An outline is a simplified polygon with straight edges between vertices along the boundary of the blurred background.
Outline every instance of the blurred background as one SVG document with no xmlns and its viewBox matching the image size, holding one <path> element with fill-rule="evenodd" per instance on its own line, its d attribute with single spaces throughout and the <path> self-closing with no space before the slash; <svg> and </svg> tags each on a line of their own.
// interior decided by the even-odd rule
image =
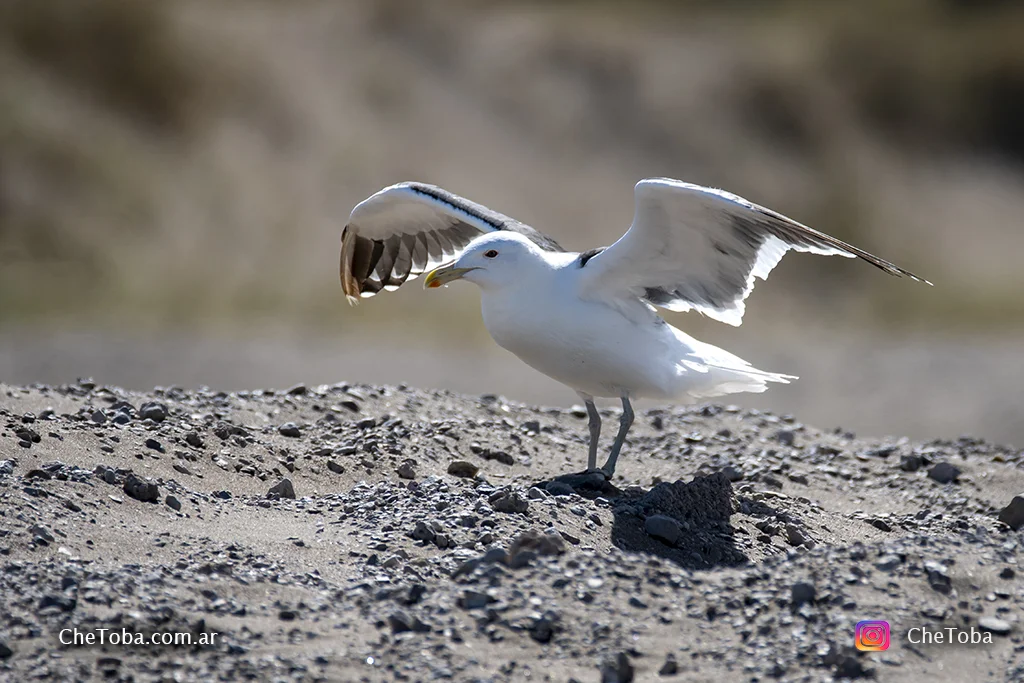
<svg viewBox="0 0 1024 683">
<path fill-rule="evenodd" d="M 800 382 L 733 402 L 792 414 L 819 427 L 842 426 L 862 434 L 946 438 L 966 433 L 1024 446 L 1024 6 L 1011 0 L 698 0 L 568 1 L 433 0 L 299 1 L 4 0 L 0 5 L 0 382 L 71 382 L 81 376 L 138 389 L 170 384 L 235 389 L 350 380 L 449 388 L 553 406 L 577 402 L 572 392 L 525 367 L 488 339 L 471 284 L 426 293 L 416 284 L 349 308 L 336 277 L 339 236 L 352 205 L 386 184 L 413 179 L 435 183 L 523 220 L 578 250 L 612 242 L 631 222 L 633 185 L 639 178 L 663 175 L 726 188 L 907 267 L 936 283 L 933 288 L 884 276 L 863 263 L 793 254 L 753 293 L 744 326 L 736 329 L 692 315 L 670 315 L 671 322 L 762 367 L 802 376 Z"/>
</svg>

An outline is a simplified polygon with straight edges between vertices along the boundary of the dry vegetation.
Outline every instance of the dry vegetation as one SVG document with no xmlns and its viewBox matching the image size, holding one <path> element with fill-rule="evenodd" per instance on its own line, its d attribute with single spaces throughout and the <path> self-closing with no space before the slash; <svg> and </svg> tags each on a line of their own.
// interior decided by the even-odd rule
<svg viewBox="0 0 1024 683">
<path fill-rule="evenodd" d="M 848 271 L 848 278 L 865 278 L 858 296 L 838 308 L 843 313 L 877 309 L 931 327 L 1024 320 L 1017 295 L 1024 279 L 1014 256 L 1024 245 L 1019 223 L 1024 166 L 1024 13 L 1015 2 L 922 0 L 827 3 L 810 1 L 746 2 L 437 2 L 427 11 L 417 2 L 307 3 L 157 3 L 121 0 L 14 0 L 0 11 L 0 317 L 101 316 L 168 324 L 198 324 L 271 315 L 310 322 L 341 304 L 333 275 L 336 235 L 350 204 L 382 184 L 410 177 L 441 183 L 558 233 L 576 248 L 611 239 L 628 219 L 630 183 L 642 175 L 665 174 L 727 186 L 837 234 L 859 240 L 944 284 L 941 298 Z M 347 318 L 435 311 L 434 304 L 399 296 Z M 833 264 L 800 261 L 803 278 L 833 271 Z M 979 239 L 964 245 L 967 230 Z"/>
</svg>

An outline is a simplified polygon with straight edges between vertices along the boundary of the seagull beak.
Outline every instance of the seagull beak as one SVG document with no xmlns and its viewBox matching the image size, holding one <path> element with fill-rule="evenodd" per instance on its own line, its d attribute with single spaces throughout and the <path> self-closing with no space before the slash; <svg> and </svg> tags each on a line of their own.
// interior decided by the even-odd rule
<svg viewBox="0 0 1024 683">
<path fill-rule="evenodd" d="M 425 278 L 424 283 L 424 288 L 436 288 L 456 280 L 460 279 L 469 272 L 478 268 L 465 268 L 457 267 L 452 263 L 432 270 Z"/>
</svg>

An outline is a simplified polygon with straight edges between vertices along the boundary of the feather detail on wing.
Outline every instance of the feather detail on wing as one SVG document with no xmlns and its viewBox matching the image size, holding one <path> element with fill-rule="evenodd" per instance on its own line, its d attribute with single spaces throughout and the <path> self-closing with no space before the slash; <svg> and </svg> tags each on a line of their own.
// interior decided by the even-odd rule
<svg viewBox="0 0 1024 683">
<path fill-rule="evenodd" d="M 343 289 L 350 302 L 354 303 L 358 297 L 370 297 L 382 290 L 390 291 L 440 265 L 454 260 L 474 238 L 482 234 L 502 230 L 517 231 L 549 251 L 564 251 L 554 240 L 511 218 L 435 186 L 416 182 L 405 182 L 385 188 L 359 203 L 353 210 L 343 232 L 340 259 L 340 276 Z"/>
<path fill-rule="evenodd" d="M 696 310 L 719 321 L 739 326 L 745 310 L 745 300 L 752 290 L 757 277 L 764 280 L 788 250 L 859 258 L 890 274 L 927 282 L 902 268 L 851 245 L 727 192 L 669 179 L 645 179 L 635 187 L 635 214 L 632 226 L 618 241 L 589 260 L 585 270 L 583 289 L 595 296 L 635 296 L 672 311 Z"/>
</svg>

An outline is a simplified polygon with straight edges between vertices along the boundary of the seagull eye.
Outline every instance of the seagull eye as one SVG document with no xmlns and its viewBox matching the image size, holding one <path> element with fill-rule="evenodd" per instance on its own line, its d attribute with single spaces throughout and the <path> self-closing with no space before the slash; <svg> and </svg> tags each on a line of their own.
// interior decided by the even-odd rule
<svg viewBox="0 0 1024 683">
<path fill-rule="evenodd" d="M 498 251 L 493 249 L 488 251 L 483 255 L 487 258 L 493 258 L 497 257 L 498 253 Z"/>
</svg>

